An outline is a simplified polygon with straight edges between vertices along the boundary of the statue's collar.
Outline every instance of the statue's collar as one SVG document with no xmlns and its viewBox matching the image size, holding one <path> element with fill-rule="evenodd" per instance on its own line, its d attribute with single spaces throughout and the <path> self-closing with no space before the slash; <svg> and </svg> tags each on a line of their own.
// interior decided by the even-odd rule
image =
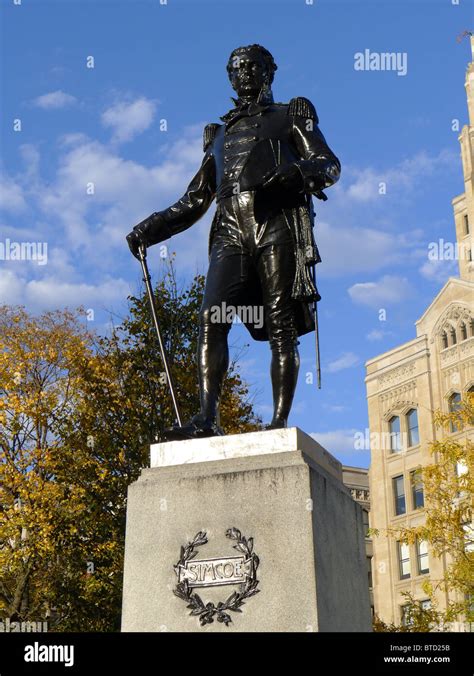
<svg viewBox="0 0 474 676">
<path fill-rule="evenodd" d="M 260 114 L 262 112 L 270 105 L 274 102 L 273 95 L 270 89 L 266 92 L 261 92 L 257 100 L 249 103 L 245 102 L 238 98 L 231 97 L 235 107 L 228 112 L 228 113 L 220 118 L 223 121 L 227 123 L 233 121 L 235 118 L 247 115 L 251 116 Z"/>
<path fill-rule="evenodd" d="M 272 90 L 263 86 L 256 100 L 249 103 L 244 101 L 240 98 L 230 97 L 236 107 L 242 107 L 246 105 L 250 105 L 253 103 L 264 105 L 268 105 L 274 102 Z"/>
</svg>

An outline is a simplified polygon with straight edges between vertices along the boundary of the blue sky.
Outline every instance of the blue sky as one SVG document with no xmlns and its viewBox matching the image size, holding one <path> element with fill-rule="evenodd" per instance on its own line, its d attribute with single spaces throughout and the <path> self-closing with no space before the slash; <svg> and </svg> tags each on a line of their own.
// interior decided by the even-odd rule
<svg viewBox="0 0 474 676">
<path fill-rule="evenodd" d="M 0 261 L 0 303 L 22 303 L 33 311 L 62 306 L 93 308 L 96 330 L 105 330 L 111 311 L 116 317 L 125 313 L 127 294 L 140 288 L 139 264 L 129 255 L 124 238 L 135 222 L 177 200 L 200 164 L 202 127 L 229 110 L 231 93 L 224 68 L 229 54 L 235 46 L 257 42 L 269 48 L 279 66 L 274 83 L 275 101 L 287 101 L 294 96 L 307 96 L 316 105 L 323 133 L 343 164 L 340 183 L 328 192 L 329 202 L 316 204 L 316 235 L 323 260 L 319 272 L 323 390 L 307 382 L 307 373 L 314 370 L 314 336 L 301 339 L 302 369 L 290 423 L 313 435 L 346 464 L 369 466 L 369 451 L 354 451 L 353 436 L 367 427 L 364 361 L 414 337 L 416 321 L 449 276 L 458 272 L 451 261 L 428 261 L 429 242 L 454 239 L 451 199 L 463 190 L 459 145 L 452 121 L 467 122 L 464 75 L 470 56 L 468 39 L 457 44 L 456 35 L 473 28 L 472 4 L 464 0 L 455 5 L 449 0 L 315 0 L 189 1 L 92 0 L 47 2 L 43 0 L 1 0 L 1 140 L 0 241 L 47 242 L 49 259 L 45 266 L 33 261 Z M 268 345 L 252 343 L 241 326 L 232 331 L 232 345 L 250 344 L 242 359 L 242 372 L 255 392 L 255 404 L 266 420 L 272 416 Z M 206 270 L 207 237 L 213 206 L 200 223 L 169 242 L 181 280 Z M 408 72 L 354 70 L 354 54 L 365 51 L 406 53 Z M 157 251 L 151 251 L 149 264 L 156 279 L 163 264 Z M 85 67 L 88 56 L 94 56 L 94 68 Z M 14 120 L 21 119 L 21 131 L 13 131 Z M 386 182 L 386 194 L 379 194 L 379 182 Z M 94 194 L 86 194 L 89 183 L 94 183 Z M 380 321 L 380 309 L 386 312 L 386 321 Z"/>
</svg>

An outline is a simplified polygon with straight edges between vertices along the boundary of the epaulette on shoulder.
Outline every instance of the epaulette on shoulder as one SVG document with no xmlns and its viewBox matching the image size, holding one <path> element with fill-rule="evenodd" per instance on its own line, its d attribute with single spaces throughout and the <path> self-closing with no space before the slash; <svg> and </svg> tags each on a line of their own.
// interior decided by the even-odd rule
<svg viewBox="0 0 474 676">
<path fill-rule="evenodd" d="M 203 137 L 203 150 L 206 151 L 208 147 L 213 141 L 216 135 L 217 131 L 221 125 L 216 123 L 210 123 L 204 128 Z"/>
<path fill-rule="evenodd" d="M 319 121 L 314 105 L 307 98 L 303 97 L 295 97 L 289 102 L 287 111 L 288 115 L 297 116 L 313 119 L 318 123 Z"/>
</svg>

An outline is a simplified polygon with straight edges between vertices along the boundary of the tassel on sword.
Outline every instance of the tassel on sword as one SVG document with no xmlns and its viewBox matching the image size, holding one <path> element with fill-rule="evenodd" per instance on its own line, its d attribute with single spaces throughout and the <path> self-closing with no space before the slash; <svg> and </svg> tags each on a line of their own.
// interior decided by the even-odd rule
<svg viewBox="0 0 474 676">
<path fill-rule="evenodd" d="M 321 371 L 320 350 L 319 333 L 318 310 L 317 306 L 319 301 L 313 300 L 313 305 L 315 328 L 315 338 L 316 360 L 317 388 L 321 390 Z M 316 289 L 316 264 L 313 264 L 312 269 L 312 275 L 313 283 Z"/>
</svg>

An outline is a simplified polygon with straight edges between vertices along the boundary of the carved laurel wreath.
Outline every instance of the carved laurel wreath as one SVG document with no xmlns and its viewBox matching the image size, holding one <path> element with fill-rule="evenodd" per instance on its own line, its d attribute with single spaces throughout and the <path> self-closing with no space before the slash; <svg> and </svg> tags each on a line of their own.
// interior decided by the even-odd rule
<svg viewBox="0 0 474 676">
<path fill-rule="evenodd" d="M 232 622 L 232 618 L 227 611 L 242 612 L 241 607 L 246 599 L 260 592 L 257 588 L 259 582 L 256 576 L 260 558 L 253 552 L 253 537 L 246 539 L 237 528 L 232 527 L 226 531 L 226 537 L 237 542 L 232 547 L 244 554 L 250 563 L 250 571 L 245 582 L 240 585 L 239 591 L 235 591 L 223 602 L 219 602 L 216 606 L 213 602 L 204 603 L 200 596 L 190 588 L 187 578 L 177 584 L 173 592 L 177 597 L 187 602 L 191 616 L 198 616 L 201 626 L 213 623 L 215 616 L 218 622 L 223 623 L 227 626 Z M 186 562 L 194 558 L 198 553 L 196 547 L 206 544 L 208 540 L 206 531 L 199 531 L 193 540 L 186 545 L 181 547 L 180 559 L 174 567 L 175 573 L 179 575 L 180 566 L 184 566 Z"/>
</svg>

